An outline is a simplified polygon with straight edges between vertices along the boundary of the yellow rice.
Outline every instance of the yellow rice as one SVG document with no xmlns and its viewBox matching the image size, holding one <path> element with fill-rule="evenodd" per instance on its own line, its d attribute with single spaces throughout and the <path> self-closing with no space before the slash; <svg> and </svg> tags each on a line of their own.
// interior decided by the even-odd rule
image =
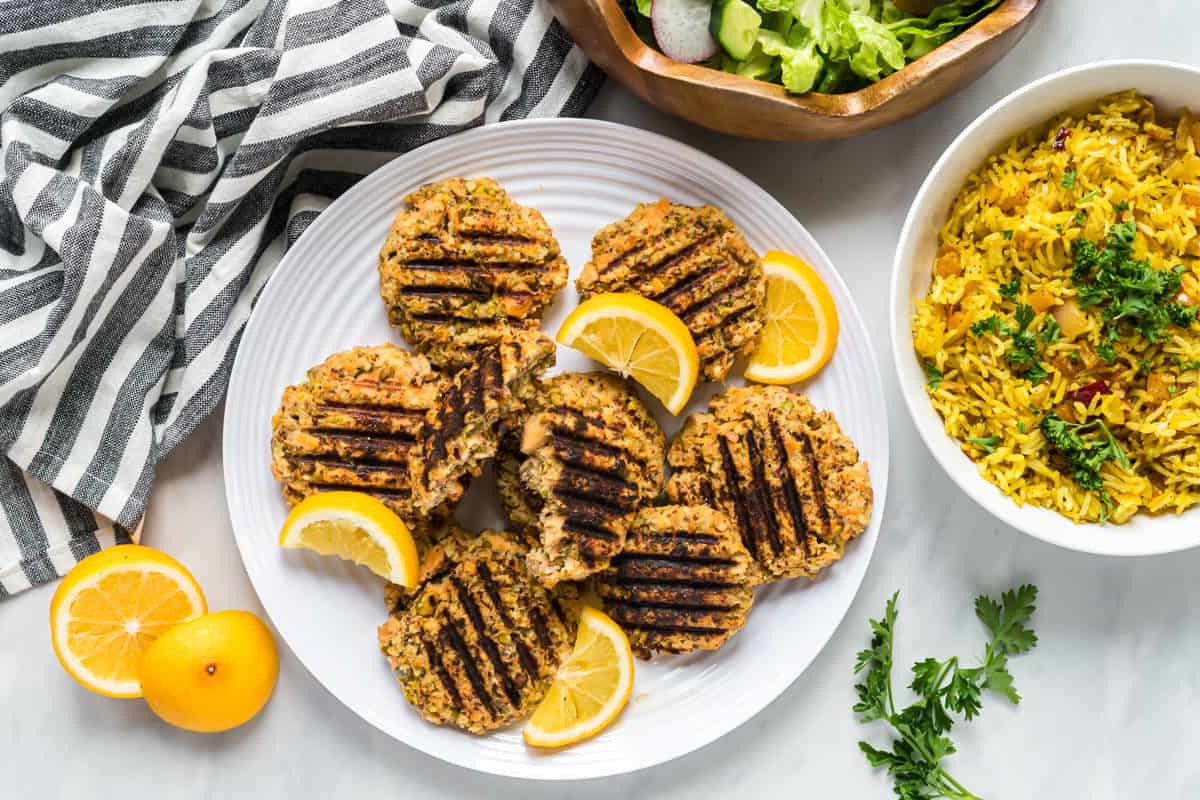
<svg viewBox="0 0 1200 800">
<path fill-rule="evenodd" d="M 981 474 L 1017 502 L 1049 507 L 1076 521 L 1125 522 L 1139 512 L 1181 512 L 1200 501 L 1200 375 L 1188 362 L 1200 360 L 1200 323 L 1187 330 L 1172 326 L 1158 345 L 1127 331 L 1115 345 L 1118 360 L 1110 366 L 1096 355 L 1103 328 L 1098 308 L 1087 310 L 1084 332 L 1042 347 L 1041 362 L 1051 374 L 1036 385 L 1010 370 L 1004 356 L 1010 340 L 995 334 L 972 335 L 970 324 L 995 314 L 1011 324 L 1016 304 L 1000 295 L 999 286 L 1019 276 L 1023 303 L 1041 289 L 1054 296 L 1050 313 L 1074 297 L 1071 249 L 1075 239 L 1102 241 L 1114 222 L 1136 220 L 1135 256 L 1162 270 L 1185 265 L 1184 302 L 1200 301 L 1200 156 L 1200 124 L 1186 112 L 1174 123 L 1158 119 L 1152 102 L 1132 91 L 1105 99 L 1083 111 L 1064 115 L 1018 137 L 966 180 L 939 235 L 938 259 L 929 293 L 916 307 L 913 326 L 914 346 L 920 359 L 933 363 L 945 376 L 938 389 L 928 391 L 947 431 L 978 464 Z M 1073 421 L 1103 418 L 1131 460 L 1130 470 L 1110 461 L 1102 469 L 1103 483 L 1115 506 L 1108 516 L 1098 494 L 1079 488 L 1047 446 L 1038 424 L 1052 410 Z M 1087 407 L 1067 395 L 1099 379 L 1105 380 L 1113 393 L 1096 395 Z M 1000 437 L 992 454 L 966 439 Z M 1068 169 L 1078 172 L 1073 189 L 1061 186 Z M 1056 133 L 1067 130 L 1063 149 L 1054 148 Z M 1115 209 L 1124 200 L 1129 211 Z"/>
</svg>

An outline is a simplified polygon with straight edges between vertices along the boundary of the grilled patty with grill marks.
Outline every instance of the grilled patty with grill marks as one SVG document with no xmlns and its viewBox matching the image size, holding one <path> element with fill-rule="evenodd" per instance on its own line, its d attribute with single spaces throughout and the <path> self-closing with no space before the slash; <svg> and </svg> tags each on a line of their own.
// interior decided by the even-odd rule
<svg viewBox="0 0 1200 800">
<path fill-rule="evenodd" d="M 647 659 L 652 652 L 685 653 L 700 649 L 715 650 L 745 625 L 754 597 L 752 586 L 757 571 L 730 517 L 719 511 L 701 506 L 672 506 L 644 508 L 632 517 L 623 550 L 596 579 L 595 586 L 607 612 L 626 632 L 634 653 Z"/>
<path fill-rule="evenodd" d="M 861 462 L 853 442 L 843 434 L 831 412 L 815 410 L 806 397 L 782 387 L 752 386 L 728 389 L 711 400 L 709 412 L 690 416 L 672 443 L 668 457 L 674 471 L 666 489 L 672 502 L 706 505 L 723 510 L 734 520 L 744 545 L 760 567 L 762 581 L 812 575 L 840 558 L 847 542 L 864 531 L 871 515 L 872 492 L 866 463 Z"/>
<path fill-rule="evenodd" d="M 524 454 L 520 451 L 522 431 L 527 415 L 522 414 L 511 418 L 512 426 L 505 429 L 502 433 L 493 469 L 497 492 L 510 526 L 519 531 L 536 534 L 538 529 L 539 517 L 543 504 L 541 498 L 528 491 L 522 484 L 520 469 L 525 460 Z"/>
<path fill-rule="evenodd" d="M 450 379 L 432 368 L 425 357 L 390 345 L 357 348 L 334 355 L 308 372 L 308 381 L 287 388 L 272 422 L 272 473 L 283 485 L 283 495 L 293 505 L 315 492 L 342 489 L 361 491 L 377 497 L 399 514 L 420 535 L 427 521 L 442 518 L 465 491 L 465 484 L 496 451 L 499 419 L 520 409 L 528 395 L 530 381 L 554 360 L 553 342 L 536 332 L 522 332 L 511 339 L 484 349 L 476 363 Z"/>
<path fill-rule="evenodd" d="M 737 356 L 751 353 L 765 324 L 765 284 L 759 258 L 726 214 L 712 206 L 690 207 L 663 201 L 640 205 L 624 220 L 605 226 L 592 240 L 592 257 L 575 284 L 584 299 L 601 292 L 634 292 L 668 307 L 684 321 L 695 339 L 704 377 L 717 382 L 724 379 Z"/>
<path fill-rule="evenodd" d="M 549 587 L 563 580 L 579 580 L 605 567 L 625 542 L 626 515 L 659 496 L 664 478 L 665 435 L 625 380 L 606 373 L 564 373 L 543 381 L 522 428 L 520 486 L 500 486 L 510 516 L 518 523 L 530 520 L 536 511 L 535 530 L 542 544 L 529 555 L 530 572 Z M 509 463 L 497 472 L 502 475 L 511 470 L 518 457 L 509 451 Z"/>
<path fill-rule="evenodd" d="M 439 366 L 461 367 L 471 362 L 477 349 L 500 340 L 512 328 L 537 328 L 540 315 L 567 278 L 567 264 L 552 233 L 539 211 L 516 204 L 498 183 L 489 178 L 455 178 L 424 186 L 404 199 L 408 207 L 397 216 L 380 253 L 381 292 L 391 323 L 399 327 L 404 338 Z"/>
<path fill-rule="evenodd" d="M 555 362 L 555 343 L 538 331 L 519 331 L 479 350 L 472 364 L 460 370 L 448 384 L 438 406 L 428 413 L 422 431 L 421 457 L 414 460 L 415 508 L 428 514 L 448 500 L 456 502 L 466 488 L 458 479 L 464 475 L 477 475 L 486 461 L 494 456 L 498 446 L 502 421 L 520 413 L 533 398 L 535 380 Z"/>
<path fill-rule="evenodd" d="M 550 591 L 531 578 L 524 567 L 528 547 L 519 535 L 486 531 L 475 538 L 457 531 L 433 547 L 424 559 L 420 584 L 414 592 L 389 591 L 389 600 L 394 603 L 390 617 L 379 629 L 380 646 L 402 687 L 406 698 L 424 718 L 437 724 L 452 724 L 478 735 L 499 728 L 530 714 L 546 693 L 561 664 L 573 647 L 580 612 L 575 587 L 568 585 Z"/>
</svg>

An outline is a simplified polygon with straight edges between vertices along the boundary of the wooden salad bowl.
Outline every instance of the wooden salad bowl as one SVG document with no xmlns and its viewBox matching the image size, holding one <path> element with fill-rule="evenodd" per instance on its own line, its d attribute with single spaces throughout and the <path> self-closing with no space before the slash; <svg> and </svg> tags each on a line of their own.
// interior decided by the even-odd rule
<svg viewBox="0 0 1200 800">
<path fill-rule="evenodd" d="M 603 71 L 653 106 L 698 124 L 734 136 L 785 141 L 846 138 L 880 128 L 917 114 L 970 83 L 999 60 L 1024 35 L 1042 0 L 1007 0 L 972 27 L 921 58 L 864 89 L 844 94 L 790 94 L 781 86 L 670 59 L 641 42 L 616 0 L 550 0 L 557 16 L 583 50 Z"/>
</svg>

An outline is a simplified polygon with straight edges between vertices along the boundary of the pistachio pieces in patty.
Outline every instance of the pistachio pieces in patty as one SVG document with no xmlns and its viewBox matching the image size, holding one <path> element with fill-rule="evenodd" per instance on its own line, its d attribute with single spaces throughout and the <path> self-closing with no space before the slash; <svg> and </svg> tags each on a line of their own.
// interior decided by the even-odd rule
<svg viewBox="0 0 1200 800">
<path fill-rule="evenodd" d="M 399 213 L 380 252 L 381 293 L 391 323 L 399 328 L 404 338 L 438 366 L 457 368 L 469 364 L 480 349 L 496 343 L 516 330 L 537 330 L 541 314 L 567 279 L 567 264 L 546 221 L 537 210 L 516 204 L 499 184 L 490 178 L 454 178 L 422 187 L 405 198 L 406 208 Z"/>
</svg>

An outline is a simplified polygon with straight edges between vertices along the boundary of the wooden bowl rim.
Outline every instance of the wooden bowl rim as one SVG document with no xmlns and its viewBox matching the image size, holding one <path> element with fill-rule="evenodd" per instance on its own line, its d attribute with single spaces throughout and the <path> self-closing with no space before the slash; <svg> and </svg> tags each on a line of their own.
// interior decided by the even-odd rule
<svg viewBox="0 0 1200 800">
<path fill-rule="evenodd" d="M 1021 24 L 1038 8 L 1042 0 L 1006 0 L 969 28 L 924 56 L 870 85 L 854 92 L 839 94 L 808 93 L 800 95 L 788 93 L 781 85 L 744 77 L 703 66 L 676 61 L 646 45 L 638 36 L 616 0 L 594 0 L 600 7 L 611 37 L 626 61 L 643 72 L 703 88 L 713 87 L 755 96 L 771 103 L 780 104 L 833 118 L 847 118 L 871 112 L 902 96 L 928 80 L 942 69 L 967 58 L 972 51 Z M 614 29 L 613 18 L 619 19 Z"/>
</svg>

